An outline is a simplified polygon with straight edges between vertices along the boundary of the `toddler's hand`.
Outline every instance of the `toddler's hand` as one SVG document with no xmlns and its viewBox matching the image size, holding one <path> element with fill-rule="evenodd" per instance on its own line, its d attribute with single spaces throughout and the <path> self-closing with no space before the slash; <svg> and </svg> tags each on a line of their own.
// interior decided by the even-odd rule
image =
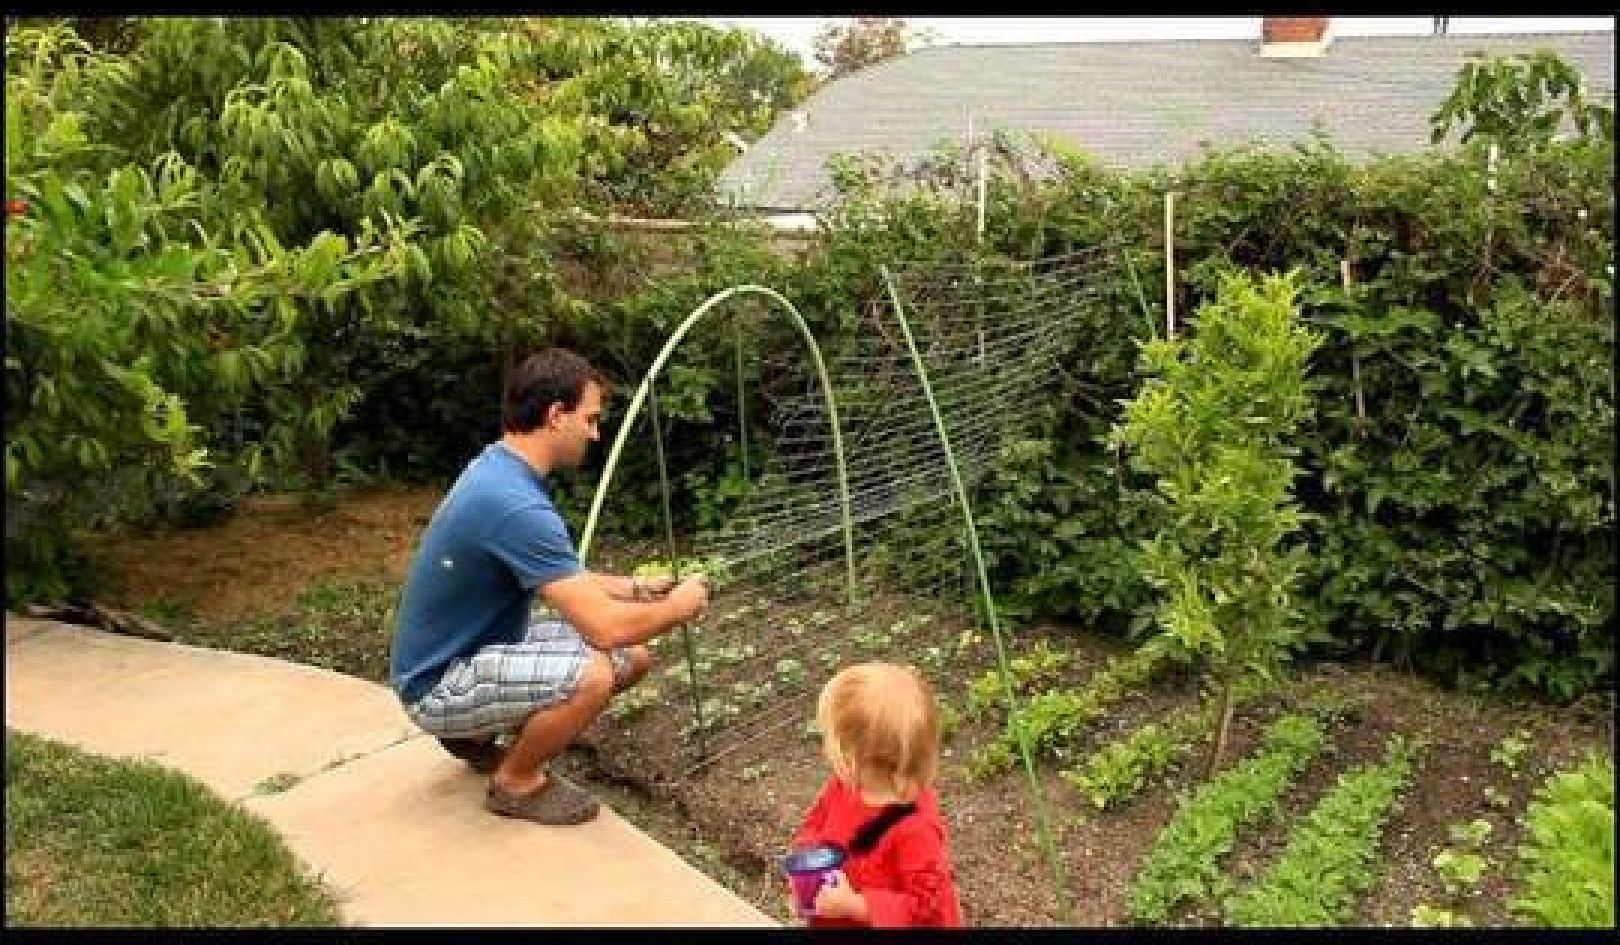
<svg viewBox="0 0 1620 945">
<path fill-rule="evenodd" d="M 818 917 L 832 919 L 854 919 L 865 920 L 867 911 L 865 898 L 850 886 L 845 876 L 841 873 L 835 873 L 833 882 L 826 884 L 818 891 L 815 901 L 815 912 Z"/>
</svg>

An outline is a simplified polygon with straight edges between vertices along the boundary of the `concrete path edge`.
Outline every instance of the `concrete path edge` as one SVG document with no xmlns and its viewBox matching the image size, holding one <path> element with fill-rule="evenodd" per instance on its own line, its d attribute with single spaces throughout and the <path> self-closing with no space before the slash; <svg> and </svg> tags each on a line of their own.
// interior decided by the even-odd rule
<svg viewBox="0 0 1620 945">
<path fill-rule="evenodd" d="M 291 849 L 337 892 L 347 923 L 369 926 L 774 926 L 778 923 L 606 808 L 592 823 L 573 827 L 548 827 L 491 815 L 481 808 L 485 782 L 409 722 L 391 691 L 381 685 L 319 668 L 248 654 L 147 640 L 8 613 L 5 618 L 5 725 L 104 755 L 155 760 L 196 777 L 216 792 L 263 817 L 283 835 Z"/>
</svg>

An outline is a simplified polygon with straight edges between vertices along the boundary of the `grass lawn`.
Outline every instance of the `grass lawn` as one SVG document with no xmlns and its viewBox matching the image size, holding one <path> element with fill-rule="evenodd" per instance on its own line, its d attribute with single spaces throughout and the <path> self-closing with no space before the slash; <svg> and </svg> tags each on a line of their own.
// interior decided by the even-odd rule
<svg viewBox="0 0 1620 945">
<path fill-rule="evenodd" d="M 305 870 L 274 831 L 258 817 L 223 800 L 195 779 L 149 762 L 131 762 L 90 755 L 62 744 L 7 729 L 5 747 L 6 869 L 5 909 L 7 925 L 179 927 L 194 926 L 334 926 L 340 922 L 333 895 Z"/>
</svg>

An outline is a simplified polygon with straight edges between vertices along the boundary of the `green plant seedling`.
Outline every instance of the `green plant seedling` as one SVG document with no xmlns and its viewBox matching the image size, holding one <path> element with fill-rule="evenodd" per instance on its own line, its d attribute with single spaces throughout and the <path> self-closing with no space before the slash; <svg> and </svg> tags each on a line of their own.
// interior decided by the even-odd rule
<svg viewBox="0 0 1620 945">
<path fill-rule="evenodd" d="M 786 684 L 792 685 L 803 681 L 805 674 L 803 665 L 799 660 L 791 658 L 783 658 L 776 661 L 774 668 L 776 677 Z"/>
<path fill-rule="evenodd" d="M 1454 896 L 1475 888 L 1481 880 L 1489 865 L 1488 861 L 1477 853 L 1445 849 L 1435 856 L 1432 863 L 1437 871 L 1448 894 Z"/>
<path fill-rule="evenodd" d="M 632 572 L 633 577 L 656 577 L 671 576 L 678 572 L 683 579 L 694 574 L 702 574 L 712 587 L 718 588 L 726 583 L 730 574 L 729 563 L 723 558 L 717 556 L 708 558 L 694 558 L 678 557 L 673 567 L 669 559 L 654 559 L 637 565 Z"/>
<path fill-rule="evenodd" d="M 1520 729 L 1503 738 L 1491 751 L 1490 760 L 1501 767 L 1511 776 L 1516 778 L 1520 775 L 1521 763 L 1524 755 L 1530 746 L 1531 733 L 1525 729 Z"/>
<path fill-rule="evenodd" d="M 1482 818 L 1477 818 L 1467 823 L 1452 825 L 1448 830 L 1454 844 L 1470 849 L 1477 849 L 1490 834 L 1493 828 L 1491 822 Z"/>
<path fill-rule="evenodd" d="M 1467 916 L 1444 908 L 1421 903 L 1413 907 L 1410 920 L 1413 927 L 1432 928 L 1472 927 L 1473 923 Z"/>
</svg>

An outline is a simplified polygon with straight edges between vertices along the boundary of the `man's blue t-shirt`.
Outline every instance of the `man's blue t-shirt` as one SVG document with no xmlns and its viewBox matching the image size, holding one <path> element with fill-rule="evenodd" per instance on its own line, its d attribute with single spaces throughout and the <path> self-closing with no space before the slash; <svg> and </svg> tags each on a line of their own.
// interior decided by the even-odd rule
<svg viewBox="0 0 1620 945">
<path fill-rule="evenodd" d="M 540 475 L 509 447 L 496 441 L 468 464 L 434 513 L 415 553 L 401 599 L 391 657 L 391 682 L 405 704 L 416 702 L 436 684 L 448 663 L 490 644 L 519 642 L 524 636 L 537 587 L 582 572 L 576 549 Z"/>
</svg>

